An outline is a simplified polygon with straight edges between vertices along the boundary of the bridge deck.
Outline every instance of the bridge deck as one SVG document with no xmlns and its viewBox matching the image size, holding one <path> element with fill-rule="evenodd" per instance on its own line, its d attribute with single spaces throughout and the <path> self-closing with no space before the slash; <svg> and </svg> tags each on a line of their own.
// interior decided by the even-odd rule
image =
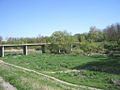
<svg viewBox="0 0 120 90">
<path fill-rule="evenodd" d="M 16 47 L 29 46 L 40 46 L 45 45 L 49 45 L 51 43 L 35 43 L 33 44 L 6 44 L 0 45 L 0 47 L 4 47 L 2 46 L 7 47 Z"/>
</svg>

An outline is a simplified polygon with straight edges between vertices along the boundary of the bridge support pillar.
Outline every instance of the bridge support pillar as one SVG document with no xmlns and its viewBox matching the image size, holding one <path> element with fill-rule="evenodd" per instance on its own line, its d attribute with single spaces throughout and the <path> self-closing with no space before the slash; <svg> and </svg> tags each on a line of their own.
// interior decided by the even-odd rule
<svg viewBox="0 0 120 90">
<path fill-rule="evenodd" d="M 4 57 L 4 46 L 0 46 L 0 57 Z"/>
<path fill-rule="evenodd" d="M 23 46 L 23 53 L 24 55 L 28 55 L 27 45 Z"/>
<path fill-rule="evenodd" d="M 45 53 L 45 45 L 40 46 L 42 47 L 42 53 Z"/>
<path fill-rule="evenodd" d="M 70 48 L 71 53 L 73 50 L 72 51 L 73 45 L 71 43 Z"/>
</svg>

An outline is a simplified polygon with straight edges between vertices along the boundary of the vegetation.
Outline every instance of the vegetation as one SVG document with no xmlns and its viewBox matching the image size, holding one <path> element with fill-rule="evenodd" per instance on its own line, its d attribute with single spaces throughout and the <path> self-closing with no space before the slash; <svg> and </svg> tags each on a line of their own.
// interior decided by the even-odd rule
<svg viewBox="0 0 120 90">
<path fill-rule="evenodd" d="M 8 62 L 11 63 L 18 65 L 20 65 L 27 68 L 33 69 L 39 71 L 55 71 L 66 70 L 74 68 L 76 66 L 81 65 L 88 62 L 95 61 L 96 61 L 96 59 L 89 57 L 81 56 L 65 55 L 60 55 L 52 54 L 54 55 L 48 54 L 39 54 L 35 53 L 37 54 L 33 54 L 26 56 L 10 56 L 2 58 L 3 60 Z"/>
<path fill-rule="evenodd" d="M 33 73 L 24 71 L 16 68 L 14 68 L 10 66 L 4 65 L 4 64 L 2 65 L 1 63 L 0 68 L 0 76 L 2 76 L 5 80 L 9 82 L 19 90 L 77 90 L 77 88 L 72 87 L 64 85 L 61 84 L 51 80 L 47 78 L 40 75 L 37 75 Z M 1 90 L 3 90 L 2 87 Z M 81 90 L 83 90 L 82 87 Z"/>
<path fill-rule="evenodd" d="M 23 38 L 9 37 L 6 42 L 2 40 L 2 37 L 0 37 L 0 43 L 5 44 L 12 44 L 31 43 L 50 43 L 52 44 L 46 46 L 46 49 L 47 53 L 45 54 L 36 53 L 26 56 L 16 55 L 18 56 L 11 56 L 9 55 L 1 59 L 7 62 L 24 67 L 40 72 L 50 75 L 65 81 L 79 85 L 83 85 L 95 87 L 100 88 L 107 90 L 119 90 L 120 88 L 120 25 L 118 22 L 117 24 L 113 24 L 109 26 L 102 30 L 101 30 L 94 26 L 90 27 L 90 29 L 88 33 L 78 33 L 74 35 L 71 35 L 71 33 L 64 31 L 56 31 L 50 36 L 41 36 L 30 38 Z M 20 90 L 38 90 L 42 88 L 44 89 L 44 85 L 45 86 L 55 87 L 51 89 L 54 90 L 65 89 L 67 88 L 60 85 L 52 83 L 48 80 L 48 81 L 42 77 L 34 74 L 18 70 L 11 67 L 3 66 L 5 65 L 0 65 L 0 74 L 3 78 L 11 83 Z M 39 50 L 40 47 L 31 47 L 34 49 Z M 35 82 L 35 87 L 32 83 L 30 82 Z M 66 90 L 71 90 L 71 88 L 70 88 Z"/>
<path fill-rule="evenodd" d="M 104 89 L 115 90 L 119 90 L 120 86 L 120 82 L 119 84 L 120 78 L 120 58 L 118 57 L 110 57 L 112 58 L 105 56 L 83 56 L 65 55 L 60 55 L 52 54 L 54 55 L 46 54 L 30 54 L 32 55 L 24 56 L 9 56 L 2 58 L 5 62 L 7 62 L 24 67 L 40 72 L 53 76 L 62 80 L 64 80 L 68 82 L 80 85 L 84 85 L 91 86 Z M 73 71 L 76 70 L 78 71 Z"/>
<path fill-rule="evenodd" d="M 75 55 L 76 54 L 89 55 L 97 53 L 100 54 L 105 54 L 112 55 L 117 51 L 119 51 L 120 47 L 120 25 L 118 22 L 117 24 L 113 24 L 109 26 L 102 30 L 101 30 L 94 26 L 90 27 L 90 29 L 88 33 L 84 33 L 80 34 L 78 33 L 74 35 L 71 35 L 69 32 L 65 31 L 57 31 L 53 32 L 51 36 L 41 36 L 30 38 L 22 38 L 10 37 L 6 40 L 8 41 L 2 41 L 2 37 L 0 37 L 0 43 L 7 44 L 13 44 L 30 43 L 51 43 L 51 45 L 47 46 L 47 51 L 50 53 L 64 53 L 68 54 L 71 53 Z M 119 56 L 120 56 L 120 52 L 119 52 Z M 35 48 L 37 47 L 32 47 Z"/>
<path fill-rule="evenodd" d="M 76 84 L 81 85 L 85 85 L 94 87 L 101 88 L 106 90 L 110 89 L 108 90 L 119 90 L 120 87 L 118 83 L 117 82 L 119 78 L 120 80 L 120 77 L 117 75 L 110 74 L 101 72 L 93 71 L 89 71 L 83 70 L 79 72 L 60 73 L 56 73 L 52 75 L 62 80 Z"/>
</svg>

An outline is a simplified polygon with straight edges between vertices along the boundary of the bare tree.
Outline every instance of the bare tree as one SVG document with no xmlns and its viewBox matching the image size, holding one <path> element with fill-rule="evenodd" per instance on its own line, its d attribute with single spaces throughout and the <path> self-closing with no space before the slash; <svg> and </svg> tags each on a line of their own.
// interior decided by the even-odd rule
<svg viewBox="0 0 120 90">
<path fill-rule="evenodd" d="M 107 27 L 104 31 L 106 39 L 106 40 L 111 41 L 116 41 L 118 44 L 120 41 L 120 24 L 118 23 L 116 24 L 112 24 L 112 25 Z"/>
</svg>

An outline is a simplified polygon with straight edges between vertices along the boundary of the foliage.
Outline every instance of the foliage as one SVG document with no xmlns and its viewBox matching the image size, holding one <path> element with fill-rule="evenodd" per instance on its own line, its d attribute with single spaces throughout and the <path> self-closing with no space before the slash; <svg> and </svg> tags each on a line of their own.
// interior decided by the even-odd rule
<svg viewBox="0 0 120 90">
<path fill-rule="evenodd" d="M 88 41 L 100 42 L 104 40 L 103 32 L 98 29 L 94 26 L 89 28 L 91 29 L 90 30 L 88 34 Z"/>
<path fill-rule="evenodd" d="M 107 90 L 109 89 L 110 90 L 119 90 L 120 86 L 118 86 L 112 81 L 115 81 L 120 80 L 120 77 L 117 75 L 115 75 L 104 73 L 94 71 L 82 70 L 80 72 L 76 72 L 62 73 L 56 73 L 52 75 L 58 78 L 66 81 L 69 82 L 73 83 L 73 81 L 75 85 L 76 84 L 82 85 L 80 84 L 85 85 L 95 87 Z"/>
<path fill-rule="evenodd" d="M 24 66 L 24 67 L 40 71 L 49 71 L 53 70 L 51 71 L 64 70 L 69 69 L 81 64 L 92 61 L 96 60 L 95 59 L 90 57 L 82 56 L 65 55 L 61 54 L 63 55 L 56 54 L 58 55 L 54 54 L 42 54 L 36 53 L 34 54 L 33 52 L 33 54 L 26 56 L 7 56 L 1 59 L 3 59 L 3 60 L 8 62 L 11 63 L 18 65 Z"/>
<path fill-rule="evenodd" d="M 54 34 L 51 35 L 52 42 L 50 43 L 52 43 L 50 48 L 51 52 L 54 52 L 57 53 L 55 52 L 60 53 L 65 53 L 70 50 L 69 49 L 69 48 L 72 42 L 72 38 L 71 34 L 65 31 L 64 32 L 60 31 L 56 31 L 52 33 Z"/>
<path fill-rule="evenodd" d="M 87 33 L 82 33 L 84 34 L 75 34 L 74 37 L 76 38 L 76 42 L 82 42 L 87 40 Z"/>
<path fill-rule="evenodd" d="M 97 28 L 96 26 L 91 26 L 89 32 L 87 33 L 77 33 L 74 35 L 70 35 L 72 34 L 66 31 L 57 31 L 53 32 L 51 36 L 43 36 L 39 35 L 36 37 L 28 37 L 22 38 L 24 37 L 19 38 L 15 37 L 9 37 L 6 42 L 2 41 L 2 37 L 0 35 L 0 43 L 9 44 L 14 44 L 31 43 L 52 43 L 48 46 L 47 50 L 48 52 L 55 53 L 63 54 L 76 53 L 83 54 L 84 51 L 84 55 L 95 53 L 99 53 L 102 54 L 107 52 L 116 51 L 120 51 L 119 49 L 120 47 L 120 24 L 118 23 L 110 25 L 109 26 L 102 30 Z M 73 47 L 71 46 L 76 46 L 78 47 Z M 79 47 L 78 45 L 79 43 Z M 72 50 L 73 48 L 73 52 Z"/>
<path fill-rule="evenodd" d="M 71 55 L 84 55 L 84 51 L 80 49 L 75 48 L 77 49 L 72 50 Z"/>
<path fill-rule="evenodd" d="M 94 42 L 81 42 L 80 44 L 80 48 L 85 52 L 88 54 L 95 53 L 101 53 L 99 52 L 103 50 L 103 49 L 102 45 L 98 43 Z"/>
<path fill-rule="evenodd" d="M 120 80 L 120 74 L 119 76 L 120 66 L 120 58 L 112 58 L 105 56 L 94 56 L 90 57 L 86 56 L 82 56 L 76 55 L 77 56 L 69 55 L 61 55 L 51 54 L 53 55 L 47 54 L 31 54 L 33 55 L 23 56 L 10 56 L 2 58 L 5 62 L 7 62 L 24 67 L 41 72 L 51 75 L 63 80 L 80 85 L 82 84 L 83 85 L 91 86 L 101 88 L 106 90 L 111 88 L 111 90 L 116 90 L 120 87 L 118 82 L 116 84 L 117 80 Z M 58 71 L 65 71 L 69 70 L 80 70 L 80 72 L 78 71 L 75 72 L 61 73 Z M 55 73 L 49 73 L 51 72 L 57 72 Z M 8 74 L 3 74 L 6 75 L 10 75 Z M 35 77 L 32 75 L 31 75 L 31 76 Z M 2 70 L 1 72 L 3 72 Z"/>
<path fill-rule="evenodd" d="M 105 30 L 104 28 L 105 37 L 107 41 L 117 41 L 117 43 L 120 43 L 120 24 L 118 22 L 117 24 L 113 24 L 110 26 L 108 26 Z"/>
<path fill-rule="evenodd" d="M 2 36 L 0 36 L 0 45 L 2 42 Z"/>
<path fill-rule="evenodd" d="M 0 77 L 1 75 L 4 79 L 6 81 L 13 85 L 13 86 L 17 88 L 17 90 L 73 90 L 77 89 L 73 87 L 73 88 L 66 85 L 63 85 L 59 83 L 54 82 L 54 81 L 49 79 L 45 77 L 40 75 L 36 75 L 35 73 L 28 72 L 21 70 L 20 69 L 5 65 L 0 65 Z M 3 89 L 1 89 L 0 87 L 1 90 L 5 90 Z M 82 90 L 82 88 L 80 89 Z"/>
</svg>

